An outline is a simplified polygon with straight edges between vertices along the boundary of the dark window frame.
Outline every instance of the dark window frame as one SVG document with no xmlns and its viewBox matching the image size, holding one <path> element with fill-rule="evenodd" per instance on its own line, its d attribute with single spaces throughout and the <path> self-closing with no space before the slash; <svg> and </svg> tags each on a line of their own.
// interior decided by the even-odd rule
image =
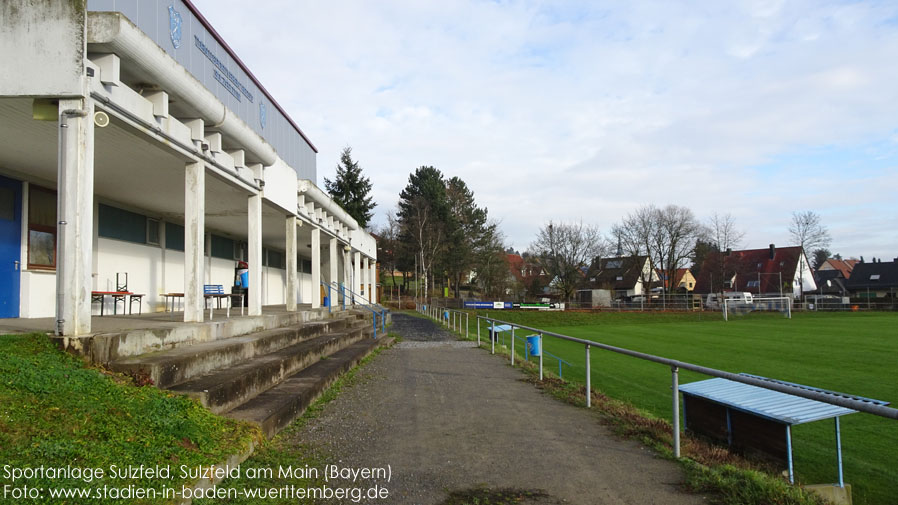
<svg viewBox="0 0 898 505">
<path fill-rule="evenodd" d="M 54 190 L 33 184 L 29 184 L 28 217 L 28 224 L 27 228 L 28 232 L 27 243 L 27 269 L 34 270 L 54 271 L 57 269 L 58 255 L 58 231 L 56 226 L 52 226 L 36 224 L 32 224 L 32 214 L 31 210 L 32 200 L 32 193 L 36 191 L 43 192 L 52 195 L 55 201 L 58 197 L 58 192 Z M 53 235 L 53 261 L 52 265 L 36 263 L 32 263 L 31 258 L 31 234 L 32 230 L 45 233 L 49 233 Z"/>
</svg>

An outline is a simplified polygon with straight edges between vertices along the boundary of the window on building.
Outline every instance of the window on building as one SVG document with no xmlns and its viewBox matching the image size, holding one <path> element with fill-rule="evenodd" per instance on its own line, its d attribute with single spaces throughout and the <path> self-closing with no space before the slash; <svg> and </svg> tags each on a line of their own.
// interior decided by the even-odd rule
<svg viewBox="0 0 898 505">
<path fill-rule="evenodd" d="M 149 218 L 147 220 L 147 234 L 146 243 L 154 245 L 159 245 L 160 233 L 160 224 L 158 220 Z"/>
<path fill-rule="evenodd" d="M 28 223 L 28 267 L 36 269 L 56 269 L 57 213 L 56 192 L 31 184 L 29 188 Z"/>
<path fill-rule="evenodd" d="M 605 269 L 612 269 L 621 268 L 622 264 L 622 260 L 610 260 L 606 262 L 606 264 Z"/>
<path fill-rule="evenodd" d="M 146 216 L 107 205 L 99 204 L 98 209 L 98 235 L 101 237 L 114 239 L 141 244 L 146 244 L 148 235 L 148 220 Z"/>
<path fill-rule="evenodd" d="M 282 269 L 286 268 L 286 259 L 285 253 L 265 248 L 263 248 L 263 266 Z"/>
<path fill-rule="evenodd" d="M 871 281 L 875 280 L 879 280 L 880 278 L 880 274 L 873 274 L 869 276 Z"/>
<path fill-rule="evenodd" d="M 746 285 L 748 287 L 754 287 L 756 288 L 760 286 L 760 281 L 756 280 L 751 280 L 753 281 L 748 281 Z"/>
<path fill-rule="evenodd" d="M 230 260 L 234 259 L 234 241 L 231 239 L 213 234 L 211 237 L 211 247 L 210 256 Z"/>
<path fill-rule="evenodd" d="M 183 226 L 174 223 L 166 222 L 165 229 L 165 248 L 171 250 L 184 251 L 185 229 Z"/>
</svg>

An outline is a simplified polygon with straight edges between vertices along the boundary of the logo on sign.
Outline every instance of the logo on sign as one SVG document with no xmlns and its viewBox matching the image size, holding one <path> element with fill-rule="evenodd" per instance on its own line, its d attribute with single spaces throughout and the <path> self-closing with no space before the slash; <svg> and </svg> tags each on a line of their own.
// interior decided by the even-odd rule
<svg viewBox="0 0 898 505">
<path fill-rule="evenodd" d="M 266 125 L 267 115 L 267 107 L 264 101 L 260 101 L 260 119 L 261 127 L 264 129 Z"/>
<path fill-rule="evenodd" d="M 170 35 L 172 43 L 175 49 L 177 49 L 181 46 L 182 30 L 182 18 L 180 13 L 172 5 L 168 7 L 170 18 Z"/>
</svg>

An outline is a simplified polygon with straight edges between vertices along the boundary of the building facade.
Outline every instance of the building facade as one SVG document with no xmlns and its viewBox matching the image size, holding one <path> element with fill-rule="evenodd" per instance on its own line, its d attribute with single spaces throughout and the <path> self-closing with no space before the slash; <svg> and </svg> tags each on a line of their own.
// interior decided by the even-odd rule
<svg viewBox="0 0 898 505">
<path fill-rule="evenodd" d="M 55 317 L 58 335 L 90 334 L 90 319 L 106 302 L 92 303 L 92 292 L 116 290 L 125 273 L 129 291 L 144 294 L 144 310 L 162 310 L 164 293 L 183 293 L 184 321 L 203 321 L 204 285 L 233 286 L 237 261 L 246 261 L 249 270 L 248 313 L 260 315 L 263 305 L 320 306 L 329 286 L 347 286 L 367 301 L 374 301 L 376 241 L 316 186 L 316 147 L 188 0 L 93 0 L 73 2 L 11 0 L 0 4 L 0 66 L 6 70 L 0 76 L 0 317 Z"/>
</svg>

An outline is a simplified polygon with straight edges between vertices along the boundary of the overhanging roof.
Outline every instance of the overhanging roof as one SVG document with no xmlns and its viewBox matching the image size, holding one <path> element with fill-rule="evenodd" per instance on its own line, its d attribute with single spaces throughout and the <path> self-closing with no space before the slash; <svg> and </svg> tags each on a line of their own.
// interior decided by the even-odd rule
<svg viewBox="0 0 898 505">
<path fill-rule="evenodd" d="M 857 412 L 858 411 L 759 387 L 719 378 L 679 385 L 680 392 L 698 397 L 783 424 L 796 425 L 840 416 Z M 798 387 L 836 396 L 847 397 L 887 406 L 888 402 L 839 393 L 747 374 L 739 374 Z"/>
</svg>

